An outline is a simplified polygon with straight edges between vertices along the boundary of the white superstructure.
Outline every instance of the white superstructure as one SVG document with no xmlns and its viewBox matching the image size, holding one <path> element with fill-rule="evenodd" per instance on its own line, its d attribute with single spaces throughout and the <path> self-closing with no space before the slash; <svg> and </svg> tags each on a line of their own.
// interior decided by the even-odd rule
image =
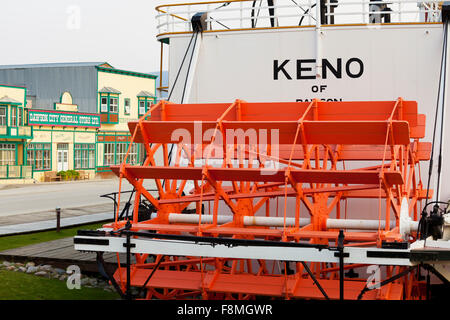
<svg viewBox="0 0 450 320">
<path fill-rule="evenodd" d="M 339 0 L 336 7 L 322 12 L 314 0 L 307 1 L 277 0 L 270 6 L 264 1 L 235 0 L 198 3 L 166 5 L 157 7 L 158 40 L 168 44 L 169 84 L 170 100 L 177 103 L 184 102 L 198 103 L 225 102 L 241 99 L 251 102 L 306 101 L 316 98 L 328 101 L 341 101 L 394 100 L 400 97 L 418 102 L 420 112 L 427 115 L 425 141 L 431 141 L 434 129 L 444 35 L 441 20 L 440 1 L 427 1 L 393 0 L 386 4 L 382 2 Z M 206 12 L 206 30 L 197 38 L 192 34 L 191 17 L 198 12 Z M 450 198 L 450 176 L 450 168 L 443 165 L 440 194 L 444 202 Z M 428 164 L 421 167 L 422 181 L 427 184 Z M 450 159 L 450 148 L 443 147 L 443 164 Z M 440 113 L 437 122 L 436 146 L 440 146 Z M 436 175 L 432 175 L 431 188 L 436 190 Z M 329 9 L 337 4 L 327 2 L 321 6 Z M 443 137 L 450 135 L 449 129 L 445 128 Z M 434 173 L 438 168 L 438 161 L 434 160 Z M 447 111 L 445 122 L 449 123 L 450 116 Z M 325 16 L 327 24 L 320 23 Z"/>
</svg>

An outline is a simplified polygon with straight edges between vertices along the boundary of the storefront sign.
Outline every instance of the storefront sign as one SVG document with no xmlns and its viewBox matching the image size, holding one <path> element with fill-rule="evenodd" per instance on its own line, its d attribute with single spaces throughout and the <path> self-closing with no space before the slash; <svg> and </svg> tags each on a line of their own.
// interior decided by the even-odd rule
<svg viewBox="0 0 450 320">
<path fill-rule="evenodd" d="M 49 111 L 41 110 L 28 110 L 28 124 L 31 125 L 58 126 L 85 127 L 100 128 L 100 115 L 82 113 L 62 112 Z"/>
</svg>

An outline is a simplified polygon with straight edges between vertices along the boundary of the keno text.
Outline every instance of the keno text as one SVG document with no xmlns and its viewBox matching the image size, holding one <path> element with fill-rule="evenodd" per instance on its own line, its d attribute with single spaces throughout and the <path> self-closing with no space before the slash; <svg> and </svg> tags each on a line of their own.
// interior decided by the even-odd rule
<svg viewBox="0 0 450 320">
<path fill-rule="evenodd" d="M 298 59 L 294 61 L 288 59 L 284 60 L 273 60 L 273 79 L 275 80 L 286 79 L 291 80 L 295 78 L 298 80 L 316 79 L 315 71 L 316 63 L 316 59 Z M 360 78 L 364 72 L 364 64 L 361 59 L 354 57 L 347 60 L 338 57 L 334 62 L 327 59 L 322 59 L 321 70 L 321 75 L 322 79 L 325 79 L 333 77 L 341 80 L 343 77 L 356 78 Z"/>
</svg>

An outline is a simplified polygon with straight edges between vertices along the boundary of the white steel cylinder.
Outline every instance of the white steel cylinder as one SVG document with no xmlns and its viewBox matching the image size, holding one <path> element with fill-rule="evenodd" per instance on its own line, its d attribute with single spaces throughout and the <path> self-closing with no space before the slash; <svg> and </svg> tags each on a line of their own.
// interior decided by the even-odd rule
<svg viewBox="0 0 450 320">
<path fill-rule="evenodd" d="M 372 220 L 350 219 L 327 219 L 326 225 L 328 229 L 344 229 L 367 230 L 375 230 L 379 228 L 385 229 L 385 221 Z M 245 216 L 243 221 L 245 226 L 256 226 L 279 227 L 284 227 L 284 218 L 282 217 Z M 169 223 L 199 223 L 199 215 L 195 214 L 183 214 L 173 213 L 169 215 Z M 233 217 L 226 215 L 218 215 L 217 222 L 219 225 L 232 221 Z M 208 224 L 213 223 L 213 215 L 202 215 L 201 220 L 202 224 Z M 289 217 L 291 218 L 286 218 L 286 227 L 293 227 L 295 224 L 295 218 Z M 310 218 L 300 218 L 299 223 L 300 226 L 304 226 L 310 223 Z M 410 221 L 410 230 L 417 230 L 418 222 L 414 221 Z M 390 225 L 391 229 L 395 227 L 395 221 L 391 221 Z M 153 213 L 151 217 L 156 218 L 156 213 Z"/>
</svg>

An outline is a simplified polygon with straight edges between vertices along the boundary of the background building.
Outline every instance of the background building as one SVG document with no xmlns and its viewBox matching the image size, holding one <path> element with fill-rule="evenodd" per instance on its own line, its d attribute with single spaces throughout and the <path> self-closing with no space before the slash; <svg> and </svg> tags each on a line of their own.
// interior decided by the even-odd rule
<svg viewBox="0 0 450 320">
<path fill-rule="evenodd" d="M 73 103 L 72 98 L 69 92 L 65 92 L 61 97 L 61 101 L 54 104 L 54 110 L 49 110 L 31 109 L 28 113 L 28 124 L 33 127 L 34 138 L 27 144 L 26 151 L 26 164 L 33 167 L 33 178 L 39 181 L 50 180 L 55 177 L 54 173 L 62 171 L 73 170 L 80 171 L 82 178 L 91 178 L 95 176 L 95 170 L 96 134 L 97 130 L 100 126 L 100 116 L 96 113 L 84 113 L 78 112 L 78 106 Z"/>
<path fill-rule="evenodd" d="M 25 152 L 27 141 L 33 138 L 33 131 L 27 124 L 27 118 L 26 99 L 27 89 L 23 87 L 18 87 L 6 85 L 0 85 L 0 179 L 2 182 L 14 179 L 31 179 L 32 171 L 30 166 L 25 165 L 26 161 Z"/>
<path fill-rule="evenodd" d="M 110 173 L 109 166 L 113 164 L 118 164 L 122 162 L 126 154 L 131 136 L 127 124 L 131 120 L 135 120 L 144 114 L 156 101 L 156 76 L 148 74 L 119 70 L 104 65 L 97 67 L 98 91 L 98 111 L 101 117 L 101 126 L 97 136 L 97 167 L 96 169 L 98 173 Z M 134 144 L 130 152 L 130 162 L 134 164 L 139 163 L 145 151 Z"/>
<path fill-rule="evenodd" d="M 22 91 L 21 101 L 17 99 L 19 93 L 13 101 L 4 100 L 8 111 L 13 105 L 22 106 L 17 109 L 17 117 L 23 117 L 20 121 L 26 129 L 20 129 L 22 134 L 30 134 L 13 137 L 9 135 L 4 136 L 19 145 L 16 149 L 17 159 L 14 164 L 31 166 L 34 179 L 44 181 L 47 172 L 57 172 L 63 170 L 84 170 L 91 179 L 97 174 L 110 175 L 109 165 L 123 162 L 131 137 L 127 124 L 129 120 L 135 120 L 149 109 L 156 101 L 156 75 L 116 69 L 106 62 L 93 62 L 91 63 L 62 63 L 0 66 L 0 83 L 7 83 L 9 88 L 15 88 Z M 141 162 L 144 150 L 134 145 L 129 158 L 131 163 Z M 24 124 L 29 117 L 29 126 Z M 29 110 L 29 115 L 24 111 L 18 110 Z M 2 95 L 0 90 L 0 98 L 7 94 Z M 2 116 L 0 108 L 0 122 Z M 14 97 L 11 93 L 8 97 Z"/>
</svg>

